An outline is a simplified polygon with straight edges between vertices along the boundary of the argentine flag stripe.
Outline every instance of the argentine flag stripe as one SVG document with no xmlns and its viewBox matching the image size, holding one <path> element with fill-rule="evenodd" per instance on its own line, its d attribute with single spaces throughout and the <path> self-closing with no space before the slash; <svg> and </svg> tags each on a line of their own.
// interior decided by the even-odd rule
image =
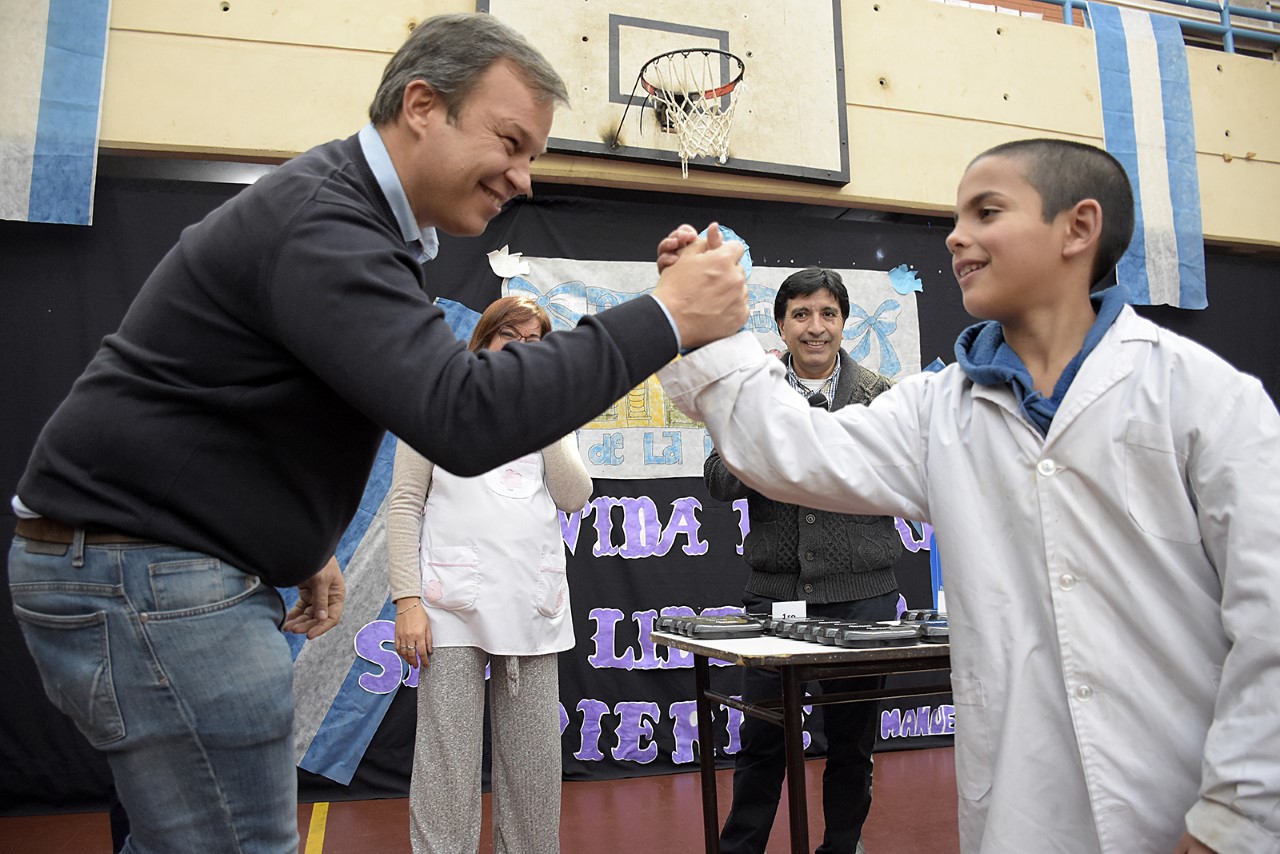
<svg viewBox="0 0 1280 854">
<path fill-rule="evenodd" d="M 29 2 L 0 4 L 0 86 L 4 89 L 0 102 L 0 218 L 38 222 L 90 224 L 91 218 L 110 0 L 33 0 Z"/>
<path fill-rule="evenodd" d="M 1119 265 L 1117 276 L 1133 303 L 1202 308 L 1206 305 L 1204 259 L 1194 132 L 1185 51 L 1180 28 L 1174 19 L 1090 2 L 1089 8 L 1097 52 L 1106 148 L 1124 164 L 1133 185 L 1137 217 L 1134 240 Z"/>
<path fill-rule="evenodd" d="M 36 132 L 39 115 L 40 85 L 43 68 L 48 11 L 47 2 L 34 1 L 29 5 L 6 3 L 0 6 L 0 219 L 27 220 Z"/>
<path fill-rule="evenodd" d="M 1189 309 L 1201 309 L 1207 306 L 1203 229 L 1196 154 L 1195 131 L 1185 46 L 1180 27 L 1174 19 L 1163 16 L 1148 16 L 1153 27 L 1162 82 L 1161 89 L 1170 198 L 1177 252 L 1179 288 L 1176 301 L 1168 303 Z"/>
</svg>

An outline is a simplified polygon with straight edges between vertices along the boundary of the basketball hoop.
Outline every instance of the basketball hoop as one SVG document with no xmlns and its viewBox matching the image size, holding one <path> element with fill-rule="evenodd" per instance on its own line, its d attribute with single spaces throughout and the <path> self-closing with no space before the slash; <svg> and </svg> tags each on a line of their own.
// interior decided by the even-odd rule
<svg viewBox="0 0 1280 854">
<path fill-rule="evenodd" d="M 671 51 L 655 56 L 643 65 L 638 76 L 636 86 L 643 86 L 661 131 L 677 134 L 677 154 L 681 159 L 682 177 L 688 178 L 688 159 L 697 156 L 715 156 L 721 164 L 726 163 L 731 125 L 738 100 L 732 96 L 741 94 L 745 70 L 742 60 L 728 52 L 704 47 Z"/>
</svg>

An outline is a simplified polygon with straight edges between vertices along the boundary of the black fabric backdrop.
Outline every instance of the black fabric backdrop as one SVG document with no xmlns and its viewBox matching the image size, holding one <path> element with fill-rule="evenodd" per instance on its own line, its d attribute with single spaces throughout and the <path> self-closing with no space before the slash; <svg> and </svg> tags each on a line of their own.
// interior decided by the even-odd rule
<svg viewBox="0 0 1280 854">
<path fill-rule="evenodd" d="M 650 261 L 657 241 L 679 222 L 721 221 L 748 241 L 756 266 L 823 266 L 886 269 L 905 262 L 917 270 L 925 291 L 918 298 L 922 365 L 940 356 L 949 363 L 954 336 L 970 321 L 962 308 L 944 245 L 950 219 L 878 214 L 825 207 L 540 186 L 536 198 L 506 210 L 480 239 L 442 239 L 441 255 L 428 268 L 436 294 L 480 309 L 499 294 L 500 280 L 489 271 L 485 253 L 506 244 L 527 256 Z M 7 544 L 15 523 L 7 506 L 36 435 L 107 333 L 112 332 L 149 271 L 185 228 L 235 193 L 237 185 L 116 176 L 107 157 L 99 175 L 92 228 L 0 222 L 0 326 L 5 368 L 0 374 L 0 395 L 7 407 L 0 429 L 0 493 L 5 499 L 0 534 Z M 564 740 L 565 773 L 568 779 L 692 770 L 696 765 L 671 761 L 677 747 L 671 706 L 692 699 L 692 670 L 592 667 L 598 623 L 589 616 L 598 608 L 621 611 L 611 653 L 641 655 L 646 613 L 677 605 L 698 609 L 739 604 L 742 580 L 736 516 L 729 506 L 709 498 L 697 478 L 641 481 L 596 480 L 595 496 L 650 496 L 667 522 L 672 499 L 691 495 L 701 501 L 701 535 L 711 546 L 706 556 L 689 557 L 677 546 L 664 558 L 591 557 L 596 533 L 587 519 L 569 565 L 577 648 L 561 657 L 561 698 L 570 719 Z M 0 586 L 0 810 L 0 814 L 101 808 L 110 779 L 104 762 L 45 698 L 14 620 L 6 586 Z M 1274 398 L 1280 386 L 1280 340 L 1274 332 L 1280 313 L 1280 263 L 1273 254 L 1250 256 L 1210 251 L 1207 260 L 1210 308 L 1200 313 L 1147 307 L 1141 313 L 1216 350 L 1242 369 L 1260 377 Z M 300 770 L 303 801 L 404 794 L 413 726 L 413 691 L 399 692 L 349 788 Z M 899 583 L 913 608 L 930 605 L 927 552 L 905 555 L 898 568 Z M 614 713 L 620 703 L 653 704 L 657 714 L 630 730 Z M 598 738 L 582 738 L 581 702 L 606 705 Z M 652 762 L 618 761 L 611 755 L 620 743 L 647 746 L 651 740 L 658 750 Z M 733 668 L 714 668 L 713 680 L 719 688 L 734 690 Z M 908 700 L 907 708 L 950 702 L 948 697 Z M 940 743 L 938 738 L 909 739 L 910 747 Z M 718 744 L 724 748 L 728 732 L 717 719 Z"/>
</svg>

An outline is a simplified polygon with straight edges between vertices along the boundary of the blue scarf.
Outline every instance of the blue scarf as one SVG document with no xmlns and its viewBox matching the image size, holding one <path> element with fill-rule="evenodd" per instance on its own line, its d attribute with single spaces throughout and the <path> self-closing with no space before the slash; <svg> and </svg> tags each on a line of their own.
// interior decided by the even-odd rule
<svg viewBox="0 0 1280 854">
<path fill-rule="evenodd" d="M 955 344 L 955 355 L 961 368 L 974 383 L 988 386 L 1009 385 L 1020 402 L 1021 410 L 1030 422 L 1045 436 L 1060 404 L 1084 361 L 1111 326 L 1125 304 L 1125 297 L 1117 286 L 1094 293 L 1091 297 L 1097 316 L 1086 336 L 1081 349 L 1066 366 L 1055 385 L 1052 397 L 1047 398 L 1034 389 L 1031 375 L 1019 357 L 1005 341 L 1002 326 L 997 321 L 986 321 L 973 325 L 962 332 Z"/>
</svg>

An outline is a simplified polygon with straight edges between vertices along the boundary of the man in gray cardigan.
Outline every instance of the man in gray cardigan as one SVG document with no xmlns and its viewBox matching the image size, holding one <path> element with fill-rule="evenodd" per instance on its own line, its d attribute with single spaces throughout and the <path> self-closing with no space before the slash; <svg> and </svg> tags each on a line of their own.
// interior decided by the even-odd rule
<svg viewBox="0 0 1280 854">
<path fill-rule="evenodd" d="M 903 549 L 891 517 L 844 515 L 774 501 L 749 488 L 730 472 L 714 450 L 704 464 L 704 479 L 712 497 L 725 501 L 747 498 L 751 526 L 743 546 L 749 573 L 743 600 L 748 613 L 770 613 L 775 602 L 803 600 L 809 617 L 867 621 L 894 619 L 898 598 L 893 566 Z M 775 320 L 789 352 L 785 355 L 788 382 L 813 405 L 835 410 L 850 404 L 864 405 L 891 386 L 887 379 L 858 365 L 840 346 L 850 298 L 838 273 L 812 267 L 789 276 L 779 288 L 774 307 Z M 822 792 L 827 829 L 818 854 L 851 854 L 860 849 L 860 832 L 871 802 L 871 754 L 875 739 L 876 704 L 856 703 L 823 706 L 828 749 Z M 777 811 L 785 769 L 783 733 L 776 725 L 751 717 L 743 718 L 740 750 L 735 759 L 732 808 L 720 835 L 722 854 L 763 853 Z M 781 684 L 778 674 L 758 668 L 743 670 L 743 700 L 752 703 L 781 696 Z M 828 691 L 859 690 L 858 679 L 823 683 Z"/>
</svg>

